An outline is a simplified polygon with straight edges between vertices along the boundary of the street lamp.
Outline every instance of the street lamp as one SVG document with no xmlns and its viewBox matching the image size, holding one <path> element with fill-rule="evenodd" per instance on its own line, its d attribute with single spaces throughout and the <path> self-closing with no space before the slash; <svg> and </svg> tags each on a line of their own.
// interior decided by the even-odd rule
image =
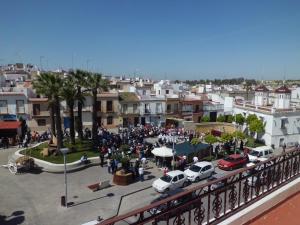
<svg viewBox="0 0 300 225">
<path fill-rule="evenodd" d="M 62 152 L 64 159 L 64 170 L 65 186 L 65 199 L 64 204 L 65 202 L 65 207 L 68 207 L 67 192 L 67 177 L 66 162 L 66 155 L 69 151 L 69 149 L 67 148 L 61 148 L 60 151 Z"/>
</svg>

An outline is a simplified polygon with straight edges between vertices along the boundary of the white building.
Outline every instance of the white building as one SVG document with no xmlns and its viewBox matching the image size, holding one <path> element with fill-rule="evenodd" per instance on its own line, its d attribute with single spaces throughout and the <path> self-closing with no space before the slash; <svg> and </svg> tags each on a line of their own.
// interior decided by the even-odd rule
<svg viewBox="0 0 300 225">
<path fill-rule="evenodd" d="M 255 114 L 259 118 L 265 123 L 265 131 L 261 139 L 265 140 L 265 145 L 277 147 L 281 146 L 285 143 L 287 145 L 292 145 L 296 143 L 300 143 L 300 108 L 292 107 L 290 106 L 291 92 L 286 86 L 282 86 L 274 91 L 274 96 L 275 96 L 273 105 L 268 104 L 268 92 L 266 88 L 261 86 L 256 89 L 255 95 L 255 99 L 254 104 L 249 104 L 245 102 L 235 102 L 233 109 L 233 114 L 238 114 L 240 113 L 246 117 L 251 114 Z"/>
</svg>

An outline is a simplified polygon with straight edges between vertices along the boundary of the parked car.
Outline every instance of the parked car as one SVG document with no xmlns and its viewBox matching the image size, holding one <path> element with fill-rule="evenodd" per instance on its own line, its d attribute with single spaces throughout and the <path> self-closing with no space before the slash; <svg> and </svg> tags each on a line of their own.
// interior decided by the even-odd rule
<svg viewBox="0 0 300 225">
<path fill-rule="evenodd" d="M 253 148 L 249 153 L 248 155 L 249 159 L 250 162 L 254 162 L 258 160 L 258 158 L 269 158 L 273 156 L 273 149 L 271 147 L 265 146 L 261 146 L 259 147 Z"/>
<path fill-rule="evenodd" d="M 223 180 L 219 181 L 211 185 L 211 191 L 216 190 L 216 191 L 212 193 L 214 194 L 219 193 L 225 191 L 225 189 L 227 189 L 231 187 L 232 186 L 229 186 L 225 188 L 226 183 L 226 179 Z M 207 182 L 210 182 L 221 178 L 225 176 L 225 174 L 219 173 L 213 175 L 207 179 Z M 206 192 L 208 191 L 208 187 L 207 185 L 204 189 L 205 193 Z"/>
<path fill-rule="evenodd" d="M 242 167 L 247 163 L 247 157 L 243 156 L 245 155 L 237 154 L 233 154 L 228 156 L 223 159 L 219 160 L 218 165 L 219 168 L 223 170 L 231 170 Z"/>
<path fill-rule="evenodd" d="M 187 177 L 184 172 L 183 172 L 179 170 L 174 170 L 176 171 L 171 171 L 169 172 L 164 176 L 158 179 L 153 182 L 152 187 L 158 192 L 163 192 L 176 189 L 176 188 L 185 187 L 188 183 Z"/>
<path fill-rule="evenodd" d="M 270 161 L 263 164 L 262 164 L 251 169 L 247 171 L 247 175 L 254 175 L 248 178 L 247 177 L 247 182 L 249 186 L 254 187 L 256 187 L 255 186 L 257 182 L 258 178 L 260 178 L 260 182 L 261 184 L 265 184 L 266 183 L 267 171 L 262 171 L 265 167 L 267 168 L 273 165 L 273 163 L 274 162 Z M 250 167 L 256 164 L 257 163 L 266 161 L 269 159 L 265 158 L 257 158 L 259 159 L 255 163 L 251 162 L 247 164 L 247 167 Z"/>
<path fill-rule="evenodd" d="M 150 209 L 148 212 L 152 215 L 158 214 L 170 208 L 171 207 L 175 207 L 181 204 L 183 204 L 187 202 L 192 200 L 197 197 L 194 192 L 192 192 L 190 193 L 180 197 L 173 201 L 169 204 L 165 203 L 166 204 L 160 204 L 158 207 Z M 160 196 L 151 202 L 151 204 L 160 201 L 169 197 L 175 195 L 184 191 L 184 190 L 180 188 L 178 189 L 177 189 L 164 193 Z M 175 211 L 174 210 L 175 215 L 173 216 L 175 216 L 177 212 Z"/>
<path fill-rule="evenodd" d="M 194 164 L 184 171 L 184 172 L 187 176 L 187 179 L 192 182 L 196 182 L 200 181 L 200 180 L 211 176 L 214 172 L 215 171 L 214 168 L 213 164 L 211 162 L 203 161 Z"/>
</svg>

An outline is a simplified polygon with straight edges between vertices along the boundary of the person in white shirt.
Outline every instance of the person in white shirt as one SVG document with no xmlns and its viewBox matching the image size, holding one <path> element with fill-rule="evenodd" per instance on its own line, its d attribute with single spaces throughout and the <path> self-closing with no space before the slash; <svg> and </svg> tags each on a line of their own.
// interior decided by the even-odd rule
<svg viewBox="0 0 300 225">
<path fill-rule="evenodd" d="M 144 180 L 144 170 L 142 166 L 140 166 L 138 171 L 139 173 L 140 181 L 143 182 Z"/>
<path fill-rule="evenodd" d="M 193 157 L 193 162 L 196 163 L 198 162 L 198 157 L 196 156 Z"/>
</svg>

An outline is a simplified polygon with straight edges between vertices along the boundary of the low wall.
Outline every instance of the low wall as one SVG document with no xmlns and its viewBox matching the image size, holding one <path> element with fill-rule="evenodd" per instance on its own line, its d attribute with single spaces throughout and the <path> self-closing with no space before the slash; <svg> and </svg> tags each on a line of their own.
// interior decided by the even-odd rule
<svg viewBox="0 0 300 225">
<path fill-rule="evenodd" d="M 186 121 L 185 120 L 184 125 L 185 130 L 195 130 L 196 132 L 203 133 L 209 133 L 212 129 L 216 130 L 220 130 L 221 132 L 232 133 L 235 131 L 235 127 L 234 124 L 230 123 L 216 122 L 211 122 L 195 123 L 190 121 Z"/>
<path fill-rule="evenodd" d="M 64 164 L 57 164 L 49 162 L 42 160 L 32 157 L 33 158 L 34 158 L 35 164 L 38 166 L 42 169 L 42 171 L 54 173 L 63 173 L 64 171 Z M 89 164 L 82 164 L 79 160 L 71 163 L 67 163 L 66 166 L 68 172 L 76 171 L 87 167 L 99 165 L 100 162 L 99 157 L 91 157 L 87 159 L 91 161 L 90 162 Z M 14 155 L 14 157 L 15 159 L 20 157 L 25 155 L 19 153 L 24 150 L 26 149 L 21 149 L 17 151 L 16 151 Z M 40 144 L 37 144 L 30 148 L 33 148 L 43 143 L 38 143 Z"/>
</svg>

